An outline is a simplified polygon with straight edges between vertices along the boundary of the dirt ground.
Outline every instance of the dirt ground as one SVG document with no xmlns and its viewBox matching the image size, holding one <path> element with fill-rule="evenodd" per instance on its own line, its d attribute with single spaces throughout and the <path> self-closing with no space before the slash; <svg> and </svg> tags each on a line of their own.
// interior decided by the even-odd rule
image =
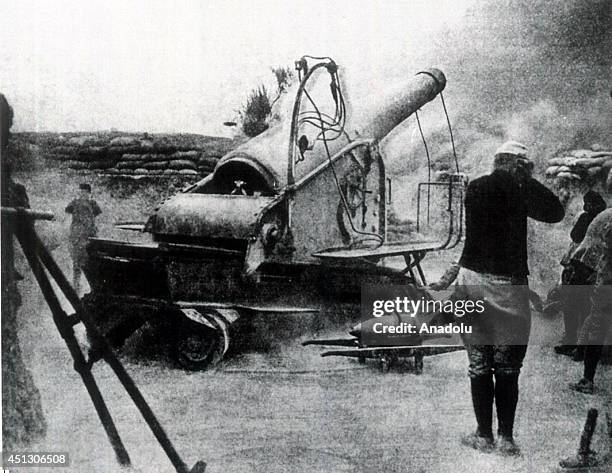
<svg viewBox="0 0 612 473">
<path fill-rule="evenodd" d="M 133 349 L 121 357 L 181 455 L 190 466 L 201 458 L 208 463 L 208 472 L 427 472 L 545 472 L 575 449 L 588 407 L 602 407 L 612 392 L 612 367 L 602 365 L 597 376 L 598 391 L 594 397 L 577 394 L 567 388 L 568 381 L 579 379 L 580 365 L 553 354 L 550 345 L 560 337 L 560 321 L 534 317 L 534 345 L 530 347 L 521 381 L 521 394 L 516 431 L 524 455 L 517 459 L 505 459 L 493 454 L 481 454 L 460 448 L 457 436 L 474 428 L 464 351 L 426 359 L 424 375 L 413 375 L 406 365 L 399 365 L 384 375 L 373 362 L 360 366 L 356 361 L 340 358 L 321 358 L 317 347 L 301 347 L 298 342 L 309 334 L 298 336 L 269 353 L 251 352 L 230 358 L 215 371 L 192 373 L 181 370 L 162 355 L 156 357 L 153 349 Z M 28 277 L 26 288 L 28 320 L 24 321 L 21 335 L 26 356 L 40 390 L 49 429 L 46 440 L 31 450 L 66 451 L 71 455 L 71 472 L 120 472 L 109 444 L 77 374 L 71 368 L 71 360 L 43 302 Z M 94 371 L 132 459 L 135 472 L 169 472 L 174 470 L 108 367 L 99 364 Z M 600 421 L 594 448 L 601 450 L 604 428 Z M 132 344 L 146 344 L 146 334 Z"/>
<path fill-rule="evenodd" d="M 159 337 L 152 328 L 136 335 L 121 358 L 189 467 L 199 460 L 205 460 L 209 473 L 294 472 L 328 473 L 341 472 L 546 472 L 575 450 L 588 407 L 602 407 L 612 396 L 612 366 L 599 367 L 596 396 L 587 396 L 570 391 L 566 383 L 579 379 L 582 366 L 552 353 L 552 346 L 561 336 L 561 319 L 547 320 L 535 314 L 532 339 L 521 380 L 521 392 L 516 429 L 517 439 L 523 450 L 522 458 L 510 459 L 468 451 L 459 445 L 457 436 L 474 429 L 465 352 L 456 352 L 425 359 L 424 373 L 417 377 L 404 365 L 399 365 L 384 375 L 373 362 L 362 366 L 352 359 L 320 357 L 321 348 L 300 346 L 300 341 L 314 334 L 297 333 L 268 352 L 252 351 L 232 357 L 212 371 L 192 373 L 178 368 L 155 342 Z M 91 473 L 120 471 L 111 448 L 78 375 L 72 369 L 72 360 L 30 275 L 22 268 L 26 278 L 21 285 L 24 303 L 21 313 L 21 341 L 27 362 L 40 389 L 49 429 L 45 440 L 29 450 L 69 452 L 72 466 L 64 471 Z M 100 364 L 93 369 L 137 472 L 168 472 L 175 471 L 109 368 Z M 52 210 L 60 215 L 72 191 L 65 184 L 75 178 L 63 179 L 45 173 L 27 178 L 33 207 Z M 108 228 L 112 219 L 136 220 L 143 208 L 138 202 L 118 201 L 100 188 L 98 196 L 105 211 L 100 227 Z M 66 248 L 62 241 L 62 224 L 39 224 L 40 228 L 49 225 L 46 237 L 63 269 L 70 275 Z M 456 255 L 429 255 L 424 268 L 431 279 L 435 278 Z M 604 422 L 602 414 L 593 449 L 603 451 Z M 327 333 L 318 333 L 318 337 L 342 335 L 350 323 Z M 537 267 L 537 275 L 547 269 Z"/>
</svg>

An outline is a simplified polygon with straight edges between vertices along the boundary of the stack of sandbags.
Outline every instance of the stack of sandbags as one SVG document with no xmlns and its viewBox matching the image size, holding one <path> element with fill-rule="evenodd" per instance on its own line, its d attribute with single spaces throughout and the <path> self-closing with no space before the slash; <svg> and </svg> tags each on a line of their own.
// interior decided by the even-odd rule
<svg viewBox="0 0 612 473">
<path fill-rule="evenodd" d="M 214 169 L 222 156 L 208 155 L 202 153 L 198 160 L 198 170 L 201 174 L 205 175 L 211 173 Z"/>
<path fill-rule="evenodd" d="M 113 167 L 107 171 L 112 174 L 139 175 L 174 175 L 197 176 L 199 175 L 197 163 L 200 155 L 198 151 L 193 150 L 189 151 L 177 151 L 171 154 L 149 153 L 140 154 L 132 153 L 127 153 L 122 155 Z"/>
<path fill-rule="evenodd" d="M 170 175 L 172 171 L 176 171 L 180 174 L 191 175 L 197 175 L 197 164 L 200 153 L 194 150 L 189 151 L 178 151 L 169 156 L 168 168 L 167 170 Z"/>
<path fill-rule="evenodd" d="M 565 152 L 562 156 L 554 157 L 547 162 L 549 166 L 546 170 L 546 177 L 557 179 L 568 181 L 583 182 L 591 184 L 599 180 L 605 180 L 609 178 L 612 167 L 612 150 L 590 150 L 582 149 Z"/>
<path fill-rule="evenodd" d="M 60 161 L 62 166 L 74 169 L 91 170 L 97 170 L 108 169 L 114 165 L 114 159 L 108 155 L 106 146 L 73 146 L 61 145 L 56 147 L 52 148 L 49 158 Z"/>
<path fill-rule="evenodd" d="M 90 170 L 105 174 L 132 176 L 173 176 L 198 177 L 209 174 L 213 170 L 221 156 L 235 147 L 238 143 L 225 138 L 209 137 L 198 135 L 179 134 L 175 135 L 122 134 L 114 132 L 84 135 L 67 136 L 61 135 L 45 136 L 45 146 L 48 150 L 47 157 L 60 162 L 60 166 L 78 170 L 85 172 Z"/>
</svg>

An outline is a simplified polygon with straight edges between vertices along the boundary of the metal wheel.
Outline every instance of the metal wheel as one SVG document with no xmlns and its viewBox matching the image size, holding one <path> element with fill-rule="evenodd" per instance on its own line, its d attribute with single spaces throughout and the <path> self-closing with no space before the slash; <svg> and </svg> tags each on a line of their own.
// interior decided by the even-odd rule
<svg viewBox="0 0 612 473">
<path fill-rule="evenodd" d="M 179 336 L 176 342 L 176 356 L 177 360 L 182 367 L 191 370 L 201 370 L 207 368 L 212 362 L 219 343 L 219 338 L 217 334 L 214 330 L 197 327 L 192 327 L 184 331 Z"/>
<path fill-rule="evenodd" d="M 177 362 L 183 367 L 190 370 L 203 370 L 218 363 L 229 349 L 230 339 L 230 335 L 228 325 L 224 318 L 219 314 L 212 312 L 203 315 L 209 323 L 209 325 L 204 325 L 190 321 L 181 329 L 175 345 Z"/>
</svg>

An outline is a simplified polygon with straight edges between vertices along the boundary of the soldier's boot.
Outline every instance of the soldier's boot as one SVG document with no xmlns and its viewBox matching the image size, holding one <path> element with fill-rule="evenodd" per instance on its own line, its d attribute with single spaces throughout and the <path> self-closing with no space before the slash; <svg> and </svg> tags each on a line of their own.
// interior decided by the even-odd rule
<svg viewBox="0 0 612 473">
<path fill-rule="evenodd" d="M 505 375 L 496 374 L 495 379 L 495 401 L 497 410 L 499 439 L 498 446 L 499 453 L 506 456 L 515 456 L 520 455 L 520 449 L 514 440 L 513 431 L 515 416 L 519 393 L 518 383 L 519 375 L 517 374 Z"/>
<path fill-rule="evenodd" d="M 478 426 L 476 432 L 462 436 L 460 440 L 463 445 L 470 447 L 482 452 L 491 452 L 494 447 L 494 442 L 492 430 L 492 417 L 493 411 L 494 389 L 493 376 L 489 374 L 477 376 L 471 378 L 471 392 L 474 411 Z"/>
</svg>

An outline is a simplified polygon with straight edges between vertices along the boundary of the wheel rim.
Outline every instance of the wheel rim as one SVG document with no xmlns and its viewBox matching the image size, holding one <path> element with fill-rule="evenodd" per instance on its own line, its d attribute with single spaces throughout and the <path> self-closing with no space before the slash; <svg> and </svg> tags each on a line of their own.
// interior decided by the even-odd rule
<svg viewBox="0 0 612 473">
<path fill-rule="evenodd" d="M 203 369 L 209 366 L 214 366 L 223 358 L 229 347 L 230 341 L 230 335 L 228 325 L 225 319 L 222 315 L 215 312 L 210 312 L 202 314 L 215 329 L 206 328 L 203 326 L 197 326 L 187 330 L 178 342 L 177 347 L 179 358 L 179 362 L 189 369 Z"/>
<path fill-rule="evenodd" d="M 189 333 L 180 340 L 178 344 L 178 348 L 179 354 L 191 363 L 204 363 L 209 361 L 215 350 L 217 343 L 216 337 L 209 334 L 193 332 L 195 333 Z"/>
</svg>

